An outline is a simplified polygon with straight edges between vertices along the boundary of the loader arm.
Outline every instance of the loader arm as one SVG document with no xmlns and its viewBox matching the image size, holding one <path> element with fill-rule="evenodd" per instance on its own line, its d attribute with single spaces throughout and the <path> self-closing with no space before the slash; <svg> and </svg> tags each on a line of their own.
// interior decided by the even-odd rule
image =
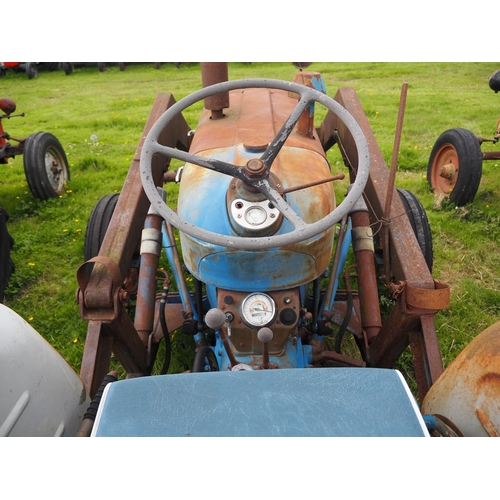
<svg viewBox="0 0 500 500">
<path fill-rule="evenodd" d="M 79 287 L 77 294 L 81 317 L 89 323 L 80 375 L 89 394 L 93 397 L 108 370 L 111 353 L 115 354 L 126 370 L 128 374 L 143 375 L 147 373 L 147 342 L 141 339 L 126 311 L 127 294 L 122 285 L 127 276 L 128 269 L 133 256 L 140 243 L 141 233 L 150 203 L 144 192 L 140 178 L 139 162 L 143 144 L 149 131 L 160 116 L 176 102 L 171 93 L 159 93 L 154 102 L 117 203 L 91 274 L 87 280 L 86 274 L 90 261 L 83 264 L 77 275 Z M 178 115 L 169 128 L 164 131 L 160 139 L 161 143 L 167 146 L 188 150 L 190 139 L 188 133 L 190 129 L 182 115 Z M 162 186 L 164 173 L 168 170 L 168 159 L 158 155 L 153 158 L 153 176 L 157 186 Z"/>
<path fill-rule="evenodd" d="M 419 246 L 408 218 L 401 216 L 405 210 L 395 188 L 391 186 L 394 191 L 389 221 L 381 230 L 389 230 L 389 249 L 381 249 L 389 254 L 391 276 L 386 278 L 393 295 L 398 300 L 379 332 L 370 343 L 369 351 L 372 367 L 391 367 L 409 345 L 411 346 L 420 399 L 422 399 L 444 369 L 438 343 L 434 319 L 435 313 L 449 306 L 449 287 L 435 281 L 432 277 Z M 370 174 L 364 193 L 370 212 L 371 224 L 382 224 L 389 185 L 389 171 L 354 88 L 339 88 L 335 99 L 351 113 L 362 129 L 367 140 L 371 159 Z M 333 114 L 328 113 L 318 132 L 324 148 L 328 149 L 337 141 L 341 143 L 346 162 L 355 171 L 357 167 L 357 155 L 352 138 L 341 122 Z"/>
</svg>

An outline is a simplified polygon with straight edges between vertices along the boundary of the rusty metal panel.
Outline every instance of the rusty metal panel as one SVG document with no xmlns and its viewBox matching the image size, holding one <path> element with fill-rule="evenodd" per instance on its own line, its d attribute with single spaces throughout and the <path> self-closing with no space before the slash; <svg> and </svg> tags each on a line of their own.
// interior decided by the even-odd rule
<svg viewBox="0 0 500 500">
<path fill-rule="evenodd" d="M 467 436 L 497 436 L 500 432 L 500 413 L 499 409 L 500 393 L 500 321 L 485 330 L 471 341 L 469 345 L 457 356 L 429 391 L 422 404 L 422 412 L 426 414 L 443 415 L 449 419 Z"/>
<path fill-rule="evenodd" d="M 288 92 L 274 89 L 247 88 L 230 92 L 231 107 L 224 112 L 224 119 L 212 121 L 210 111 L 204 110 L 201 114 L 191 146 L 191 152 L 197 154 L 203 151 L 224 148 L 230 148 L 242 143 L 250 149 L 265 149 L 274 138 L 290 115 L 297 104 L 297 100 L 289 96 Z M 315 132 L 313 138 L 302 135 L 294 131 L 290 135 L 285 144 L 287 146 L 313 150 L 322 155 L 326 156 L 318 137 Z"/>
</svg>

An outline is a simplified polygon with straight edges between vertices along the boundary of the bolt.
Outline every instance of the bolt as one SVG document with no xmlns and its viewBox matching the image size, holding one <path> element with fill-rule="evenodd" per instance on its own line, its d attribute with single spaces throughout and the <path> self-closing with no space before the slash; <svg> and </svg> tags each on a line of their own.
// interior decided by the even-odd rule
<svg viewBox="0 0 500 500">
<path fill-rule="evenodd" d="M 259 178 L 263 176 L 266 172 L 266 168 L 265 164 L 261 160 L 257 158 L 252 158 L 254 159 L 249 160 L 244 169 L 246 175 L 250 178 Z"/>
</svg>

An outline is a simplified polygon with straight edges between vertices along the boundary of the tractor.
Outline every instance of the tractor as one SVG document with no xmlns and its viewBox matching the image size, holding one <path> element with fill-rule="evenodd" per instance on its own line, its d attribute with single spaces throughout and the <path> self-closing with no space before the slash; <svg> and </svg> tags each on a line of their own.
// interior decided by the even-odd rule
<svg viewBox="0 0 500 500">
<path fill-rule="evenodd" d="M 1 98 L 0 103 L 0 164 L 7 164 L 9 158 L 13 158 L 18 155 L 23 155 L 24 169 L 29 188 L 34 196 L 42 201 L 51 198 L 55 198 L 62 194 L 66 185 L 70 178 L 70 174 L 67 159 L 63 147 L 59 141 L 53 134 L 46 132 L 36 132 L 25 138 L 15 138 L 4 130 L 2 120 L 17 117 L 25 117 L 24 113 L 13 115 L 17 107 L 15 102 L 9 98 Z M 18 144 L 12 144 L 7 141 L 14 141 Z"/>
<path fill-rule="evenodd" d="M 53 134 L 46 132 L 37 132 L 30 135 L 26 138 L 15 138 L 4 130 L 2 120 L 25 116 L 25 113 L 13 114 L 16 110 L 16 104 L 12 99 L 5 97 L 0 99 L 0 165 L 6 165 L 9 159 L 19 155 L 23 155 L 23 163 L 27 182 L 31 192 L 37 199 L 44 200 L 57 197 L 62 194 L 70 178 L 68 162 L 63 147 L 59 141 Z M 10 251 L 13 241 L 8 232 L 6 225 L 9 215 L 4 209 L 0 207 L 0 247 L 2 258 L 0 264 L 0 302 L 3 302 L 4 291 L 8 283 L 13 265 L 10 258 Z M 14 141 L 18 144 L 13 144 L 9 141 Z"/>
<path fill-rule="evenodd" d="M 474 199 L 481 181 L 483 161 L 500 160 L 500 152 L 496 151 L 481 152 L 481 145 L 486 142 L 497 143 L 500 137 L 500 118 L 497 123 L 495 134 L 490 138 L 475 135 L 472 131 L 462 128 L 454 128 L 447 130 L 440 135 L 433 146 L 429 159 L 427 171 L 427 177 L 430 187 L 436 198 L 436 206 L 439 206 L 444 199 L 448 198 L 450 202 L 459 207 L 466 205 Z M 489 86 L 496 94 L 500 89 L 500 70 L 492 74 L 489 80 Z"/>
<path fill-rule="evenodd" d="M 269 79 L 230 80 L 225 63 L 201 63 L 203 88 L 177 102 L 171 93 L 158 93 L 120 194 L 101 198 L 90 215 L 85 242 L 85 261 L 77 271 L 79 312 L 88 326 L 79 378 L 50 373 L 72 394 L 71 404 L 52 405 L 43 430 L 46 434 L 98 436 L 426 436 L 494 435 L 500 428 L 489 381 L 477 347 L 464 356 L 459 375 L 475 371 L 484 383 L 471 389 L 466 407 L 445 389 L 438 397 L 434 388 L 453 385 L 441 359 L 434 315 L 449 305 L 449 286 L 432 278 L 432 239 L 424 209 L 412 193 L 394 188 L 395 160 L 387 167 L 354 89 L 339 88 L 334 98 L 329 97 L 320 73 L 309 71 L 309 63 L 294 63 L 298 70 L 293 82 Z M 185 373 L 169 373 L 173 335 L 191 336 L 194 353 L 192 365 Z M 416 379 L 415 396 L 395 364 L 408 347 L 411 351 Z M 12 410 L 0 432 L 23 435 L 23 426 Z M 203 106 L 196 129 L 190 128 L 182 112 L 202 102 Z M 336 147 L 347 171 L 332 171 L 327 152 Z M 334 184 L 348 175 L 349 187 L 339 195 Z M 403 86 L 397 133 L 401 130 L 405 96 Z M 44 416 L 27 412 L 25 425 Z M 500 373 L 493 360 L 488 366 L 488 373 Z M 12 408 L 24 404 L 12 396 Z"/>
</svg>

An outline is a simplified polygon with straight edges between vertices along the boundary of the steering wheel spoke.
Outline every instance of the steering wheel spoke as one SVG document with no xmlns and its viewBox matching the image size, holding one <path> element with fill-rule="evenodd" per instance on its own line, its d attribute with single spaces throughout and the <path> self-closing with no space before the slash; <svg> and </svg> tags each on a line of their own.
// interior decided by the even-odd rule
<svg viewBox="0 0 500 500">
<path fill-rule="evenodd" d="M 153 154 L 158 153 L 168 157 L 174 158 L 184 162 L 194 164 L 208 169 L 214 171 L 235 177 L 245 179 L 243 172 L 243 167 L 239 167 L 234 165 L 217 159 L 204 157 L 166 146 L 156 143 L 153 148 Z"/>
<path fill-rule="evenodd" d="M 298 103 L 273 140 L 261 157 L 261 159 L 264 163 L 269 171 L 273 162 L 277 156 L 299 120 L 304 111 L 313 99 L 310 95 L 308 87 L 304 87 L 306 90 L 302 92 Z"/>
<path fill-rule="evenodd" d="M 273 189 L 268 180 L 263 179 L 254 185 L 281 213 L 294 227 L 296 229 L 303 229 L 308 225 L 291 207 L 275 189 Z"/>
</svg>

